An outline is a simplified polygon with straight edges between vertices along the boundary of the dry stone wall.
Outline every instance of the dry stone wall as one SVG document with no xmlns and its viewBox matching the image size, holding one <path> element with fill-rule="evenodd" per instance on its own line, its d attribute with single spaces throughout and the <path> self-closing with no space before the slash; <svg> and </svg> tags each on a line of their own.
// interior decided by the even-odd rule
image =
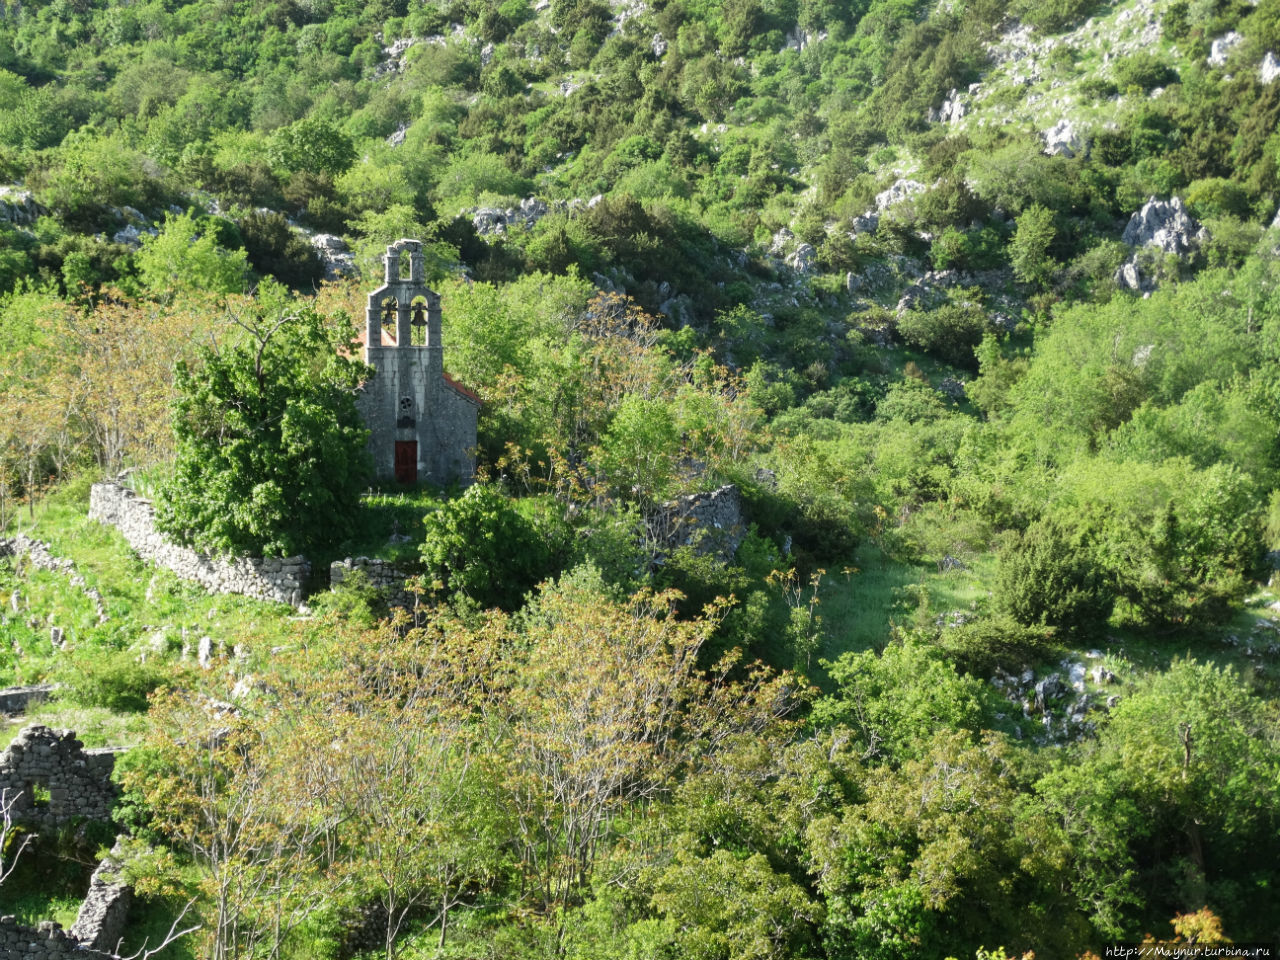
<svg viewBox="0 0 1280 960">
<path fill-rule="evenodd" d="M 8 688 L 0 690 L 0 714 L 16 716 L 25 714 L 33 702 L 37 703 L 47 699 L 54 689 L 54 684 L 37 684 Z"/>
<path fill-rule="evenodd" d="M 19 924 L 13 916 L 0 917 L 0 960 L 93 960 L 110 958 L 111 954 L 88 948 L 77 939 L 61 929 L 60 925 L 52 921 L 41 922 L 37 927 L 30 927 Z"/>
<path fill-rule="evenodd" d="M 22 730 L 0 757 L 0 794 L 15 799 L 11 811 L 15 821 L 39 827 L 53 828 L 81 820 L 103 821 L 108 820 L 117 794 L 111 776 L 114 766 L 114 751 L 84 751 L 82 742 L 70 731 L 56 731 L 44 725 L 32 725 Z"/>
<path fill-rule="evenodd" d="M 117 482 L 103 482 L 91 487 L 89 518 L 116 527 L 139 556 L 173 572 L 182 578 L 200 583 L 208 592 L 216 594 L 237 594 L 302 607 L 304 585 L 310 573 L 310 565 L 304 557 L 275 558 L 233 558 L 213 557 L 170 542 L 156 529 L 154 508 L 150 502 Z"/>
<path fill-rule="evenodd" d="M 736 485 L 728 484 L 714 491 L 687 495 L 663 505 L 662 509 L 650 523 L 650 534 L 654 539 L 672 549 L 687 545 L 694 547 L 699 553 L 715 553 L 726 560 L 733 557 L 746 532 L 741 510 L 741 495 Z"/>
<path fill-rule="evenodd" d="M 400 607 L 410 611 L 414 609 L 416 596 L 405 588 L 405 580 L 414 574 L 388 561 L 374 558 L 358 557 L 333 562 L 330 567 L 330 587 L 337 589 L 355 570 L 363 573 L 371 586 L 375 588 L 390 607 Z"/>
<path fill-rule="evenodd" d="M 98 865 L 90 880 L 90 887 L 69 933 L 86 949 L 114 953 L 124 934 L 133 895 L 131 887 L 118 879 L 121 867 L 119 838 L 115 847 Z"/>
</svg>

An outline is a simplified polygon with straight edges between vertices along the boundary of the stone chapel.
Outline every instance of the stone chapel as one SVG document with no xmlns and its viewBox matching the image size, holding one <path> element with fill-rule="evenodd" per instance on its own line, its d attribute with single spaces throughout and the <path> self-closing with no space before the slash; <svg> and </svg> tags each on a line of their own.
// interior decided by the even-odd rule
<svg viewBox="0 0 1280 960">
<path fill-rule="evenodd" d="M 370 432 L 369 447 L 377 478 L 409 484 L 426 483 L 444 485 L 454 482 L 469 484 L 474 477 L 479 398 L 444 373 L 440 296 L 425 285 L 422 245 L 416 240 L 402 239 L 387 247 L 385 259 L 385 283 L 368 296 L 364 342 L 364 361 L 375 369 L 358 399 L 358 407 Z M 408 277 L 402 273 L 407 259 Z"/>
</svg>

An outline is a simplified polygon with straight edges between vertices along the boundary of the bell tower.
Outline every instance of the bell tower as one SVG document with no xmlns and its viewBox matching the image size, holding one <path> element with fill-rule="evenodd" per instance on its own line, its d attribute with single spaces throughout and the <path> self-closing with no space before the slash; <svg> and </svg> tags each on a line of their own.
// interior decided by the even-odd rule
<svg viewBox="0 0 1280 960">
<path fill-rule="evenodd" d="M 440 296 L 426 286 L 424 258 L 420 240 L 402 239 L 388 246 L 384 260 L 384 283 L 367 296 L 364 359 L 376 372 L 366 384 L 358 404 L 370 432 L 369 446 L 378 479 L 413 485 L 423 482 L 440 485 L 458 482 L 468 484 L 474 477 L 474 456 L 479 397 L 454 382 L 444 371 Z M 407 259 L 408 275 L 403 274 Z"/>
</svg>

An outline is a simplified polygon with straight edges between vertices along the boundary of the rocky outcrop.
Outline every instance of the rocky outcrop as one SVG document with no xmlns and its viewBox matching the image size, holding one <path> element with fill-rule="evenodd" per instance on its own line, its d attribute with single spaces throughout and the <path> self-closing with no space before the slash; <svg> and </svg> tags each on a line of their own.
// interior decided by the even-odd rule
<svg viewBox="0 0 1280 960">
<path fill-rule="evenodd" d="M 38 218 L 47 214 L 49 210 L 38 202 L 30 191 L 18 185 L 2 185 L 0 189 L 0 220 L 19 226 L 34 224 Z"/>
<path fill-rule="evenodd" d="M 354 275 L 358 272 L 355 265 L 354 257 L 345 241 L 340 237 L 330 234 L 317 234 L 311 238 L 311 244 L 318 254 L 324 269 L 325 280 L 334 280 Z"/>
<path fill-rule="evenodd" d="M 1235 31 L 1231 31 L 1226 34 L 1213 40 L 1207 60 L 1208 65 L 1212 67 L 1221 67 L 1226 64 L 1231 51 L 1240 45 L 1244 39 L 1242 35 Z"/>
<path fill-rule="evenodd" d="M 1269 85 L 1278 77 L 1280 77 L 1280 61 L 1274 52 L 1268 51 L 1261 62 L 1260 69 L 1260 78 L 1262 83 Z"/>
<path fill-rule="evenodd" d="M 0 756 L 0 789 L 8 798 L 16 798 L 11 809 L 15 822 L 50 828 L 72 824 L 79 820 L 108 821 L 116 796 L 116 789 L 111 779 L 114 762 L 114 750 L 87 751 L 71 731 L 58 731 L 38 724 L 24 728 Z"/>
<path fill-rule="evenodd" d="M 474 229 L 482 236 L 502 236 L 514 229 L 530 229 L 541 219 L 551 213 L 565 212 L 572 214 L 581 210 L 593 208 L 603 199 L 598 195 L 584 201 L 580 197 L 567 200 L 545 201 L 534 197 L 524 198 L 514 207 L 478 207 L 463 211 L 464 215 L 470 215 Z"/>
<path fill-rule="evenodd" d="M 1170 254 L 1185 254 L 1191 252 L 1208 238 L 1208 232 L 1188 214 L 1181 199 L 1176 196 L 1167 201 L 1151 197 L 1141 209 L 1133 214 L 1122 235 L 1123 242 L 1131 246 L 1157 249 Z"/>
<path fill-rule="evenodd" d="M 93 485 L 90 495 L 89 518 L 116 527 L 139 556 L 174 572 L 181 578 L 199 583 L 211 594 L 237 594 L 301 607 L 304 587 L 310 572 L 310 566 L 305 557 L 269 558 L 215 557 L 170 542 L 156 527 L 154 509 L 150 502 L 118 483 L 106 482 Z"/>
<path fill-rule="evenodd" d="M 923 183 L 905 178 L 900 178 L 887 188 L 876 196 L 876 209 L 882 212 L 924 192 L 927 188 Z"/>
<path fill-rule="evenodd" d="M 1043 134 L 1045 142 L 1044 153 L 1051 156 L 1061 156 L 1069 158 L 1085 153 L 1087 149 L 1087 142 L 1077 130 L 1071 120 L 1064 118 Z"/>
</svg>

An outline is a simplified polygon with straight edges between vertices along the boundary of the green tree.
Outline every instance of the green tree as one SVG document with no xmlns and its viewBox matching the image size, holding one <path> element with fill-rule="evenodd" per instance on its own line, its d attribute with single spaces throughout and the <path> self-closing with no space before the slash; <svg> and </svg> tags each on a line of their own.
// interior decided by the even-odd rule
<svg viewBox="0 0 1280 960">
<path fill-rule="evenodd" d="M 231 251 L 220 246 L 213 230 L 189 213 L 179 215 L 167 215 L 164 226 L 159 235 L 142 237 L 142 247 L 136 257 L 138 272 L 145 285 L 153 294 L 170 298 L 178 291 L 207 292 L 223 294 L 244 292 L 248 255 L 242 250 Z"/>
<path fill-rule="evenodd" d="M 270 319 L 260 314 L 231 320 L 243 335 L 236 343 L 203 348 L 197 368 L 180 362 L 175 378 L 179 397 L 175 407 L 176 460 L 173 478 L 166 484 L 156 513 L 160 527 L 183 541 L 212 551 L 243 551 L 276 556 L 310 552 L 341 541 L 348 535 L 359 495 L 371 471 L 365 447 L 367 434 L 355 407 L 355 392 L 368 369 L 339 350 L 343 345 L 318 314 L 308 309 L 297 315 Z"/>
<path fill-rule="evenodd" d="M 327 174 L 335 178 L 350 169 L 356 159 L 356 150 L 350 138 L 322 119 L 305 118 L 277 131 L 269 148 L 269 156 L 273 163 L 291 172 L 305 170 Z"/>
<path fill-rule="evenodd" d="M 1052 212 L 1039 204 L 1033 204 L 1017 217 L 1017 227 L 1010 246 L 1010 258 L 1015 276 L 1021 281 L 1037 285 L 1043 285 L 1051 275 L 1054 264 L 1048 252 L 1056 234 Z"/>
</svg>

